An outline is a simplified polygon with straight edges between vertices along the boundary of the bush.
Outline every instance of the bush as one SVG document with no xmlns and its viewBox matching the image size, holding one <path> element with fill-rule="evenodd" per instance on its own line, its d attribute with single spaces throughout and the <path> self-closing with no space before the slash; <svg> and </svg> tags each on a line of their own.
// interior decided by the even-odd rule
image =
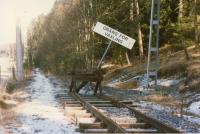
<svg viewBox="0 0 200 134">
<path fill-rule="evenodd" d="M 8 93 L 12 93 L 15 87 L 15 85 L 13 83 L 9 82 L 8 82 L 6 86 L 6 92 Z"/>
<path fill-rule="evenodd" d="M 173 34 L 172 32 L 173 37 L 169 40 L 169 42 L 172 46 L 175 51 L 178 51 L 183 49 L 182 43 L 182 39 L 185 38 L 185 43 L 187 47 L 191 46 L 195 44 L 194 39 L 194 16 L 189 16 L 191 17 L 185 17 L 181 18 L 179 23 L 176 23 L 173 27 Z M 198 23 L 200 20 L 200 16 L 198 16 Z M 198 27 L 198 31 L 199 29 L 200 27 Z"/>
<path fill-rule="evenodd" d="M 172 43 L 172 46 L 173 50 L 178 51 L 184 49 L 182 43 L 182 39 L 180 39 L 176 41 L 173 41 L 178 43 Z M 186 47 L 189 47 L 195 44 L 196 43 L 192 40 L 186 40 L 185 43 Z"/>
</svg>

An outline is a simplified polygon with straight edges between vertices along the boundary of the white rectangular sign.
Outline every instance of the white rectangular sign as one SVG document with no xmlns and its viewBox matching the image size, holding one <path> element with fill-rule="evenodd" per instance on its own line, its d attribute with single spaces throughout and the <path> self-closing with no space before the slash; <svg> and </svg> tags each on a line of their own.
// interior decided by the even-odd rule
<svg viewBox="0 0 200 134">
<path fill-rule="evenodd" d="M 119 32 L 118 31 L 111 28 L 99 22 L 98 21 L 93 31 L 111 40 L 112 40 L 117 43 L 130 49 L 132 49 L 133 46 L 135 42 L 135 40 Z"/>
</svg>

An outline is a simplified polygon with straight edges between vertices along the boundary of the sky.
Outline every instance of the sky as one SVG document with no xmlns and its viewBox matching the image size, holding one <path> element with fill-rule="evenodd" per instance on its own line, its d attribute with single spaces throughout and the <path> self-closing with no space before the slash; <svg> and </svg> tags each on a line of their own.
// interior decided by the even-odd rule
<svg viewBox="0 0 200 134">
<path fill-rule="evenodd" d="M 11 43 L 15 43 L 16 41 L 16 6 L 18 2 L 20 7 L 21 13 L 21 21 L 22 37 L 22 39 L 26 31 L 29 26 L 30 22 L 35 18 L 43 13 L 45 15 L 50 12 L 56 0 L 0 0 L 0 45 L 10 44 Z"/>
</svg>

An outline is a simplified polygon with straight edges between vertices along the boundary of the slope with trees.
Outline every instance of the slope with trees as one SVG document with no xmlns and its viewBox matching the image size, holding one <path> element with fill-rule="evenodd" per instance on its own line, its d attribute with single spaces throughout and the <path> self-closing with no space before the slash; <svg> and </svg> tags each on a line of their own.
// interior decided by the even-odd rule
<svg viewBox="0 0 200 134">
<path fill-rule="evenodd" d="M 141 59 L 147 57 L 148 48 L 150 21 L 151 1 L 143 0 L 64 0 L 57 0 L 55 3 L 50 13 L 46 15 L 40 15 L 36 21 L 36 19 L 32 21 L 28 34 L 29 58 L 30 66 L 33 62 L 36 67 L 40 67 L 43 71 L 59 74 L 63 74 L 66 70 L 76 66 L 76 68 L 91 68 L 96 67 L 104 52 L 109 42 L 109 40 L 93 32 L 93 28 L 98 21 L 103 23 L 137 40 L 132 50 L 130 50 L 113 42 L 105 58 L 106 62 L 110 62 L 123 65 L 126 64 L 128 59 L 132 59 L 131 62 L 138 56 L 140 55 Z M 160 19 L 160 31 L 159 48 L 169 43 L 173 48 L 176 51 L 183 49 L 182 44 L 182 39 L 185 38 L 187 47 L 195 44 L 195 40 L 198 36 L 195 31 L 199 31 L 200 27 L 200 11 L 195 9 L 195 4 L 197 8 L 200 6 L 200 2 L 181 0 L 177 1 L 169 0 L 161 0 Z M 153 37 L 153 42 L 155 42 L 155 37 Z"/>
</svg>

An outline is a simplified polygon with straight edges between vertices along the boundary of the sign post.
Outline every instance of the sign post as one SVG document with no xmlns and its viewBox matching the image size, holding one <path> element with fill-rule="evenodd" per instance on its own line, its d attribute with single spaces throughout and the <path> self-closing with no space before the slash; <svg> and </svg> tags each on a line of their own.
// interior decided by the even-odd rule
<svg viewBox="0 0 200 134">
<path fill-rule="evenodd" d="M 101 60 L 97 67 L 98 70 L 99 68 L 100 67 L 103 60 L 108 50 L 111 45 L 112 41 L 113 41 L 123 46 L 129 48 L 127 49 L 132 49 L 133 46 L 135 42 L 135 40 L 127 36 L 122 33 L 118 32 L 118 28 L 117 30 L 115 30 L 99 22 L 98 21 L 93 31 L 111 40 Z M 84 97 L 91 83 L 92 82 L 88 83 L 88 85 L 87 85 L 85 94 L 82 96 Z"/>
<path fill-rule="evenodd" d="M 120 32 L 118 32 L 118 31 L 111 28 L 99 22 L 98 21 L 93 31 L 113 41 L 121 45 L 130 49 L 132 49 L 133 46 L 135 42 L 135 40 L 127 36 Z"/>
</svg>

